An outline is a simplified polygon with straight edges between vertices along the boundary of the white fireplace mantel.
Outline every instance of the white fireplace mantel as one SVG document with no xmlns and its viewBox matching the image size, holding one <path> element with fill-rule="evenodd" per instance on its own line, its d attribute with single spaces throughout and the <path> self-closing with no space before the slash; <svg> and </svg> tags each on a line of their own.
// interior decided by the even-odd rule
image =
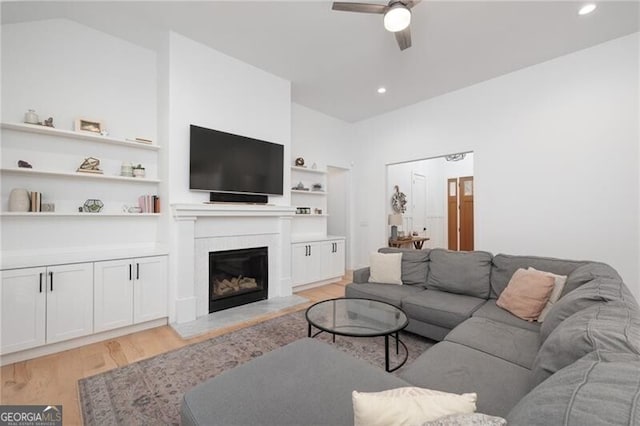
<svg viewBox="0 0 640 426">
<path fill-rule="evenodd" d="M 269 281 L 268 298 L 291 296 L 291 221 L 296 209 L 288 206 L 227 204 L 206 204 L 172 204 L 171 207 L 175 223 L 171 246 L 172 270 L 170 282 L 170 321 L 181 323 L 191 321 L 208 313 L 208 253 L 213 251 L 267 246 L 269 250 Z"/>
</svg>

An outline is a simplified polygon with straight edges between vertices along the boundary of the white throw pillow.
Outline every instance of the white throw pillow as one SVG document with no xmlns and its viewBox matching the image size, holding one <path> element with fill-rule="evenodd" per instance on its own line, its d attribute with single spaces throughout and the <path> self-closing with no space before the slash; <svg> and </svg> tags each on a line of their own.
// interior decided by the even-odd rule
<svg viewBox="0 0 640 426">
<path fill-rule="evenodd" d="M 554 289 L 553 289 L 549 299 L 546 304 L 536 321 L 542 323 L 553 306 L 555 302 L 559 299 L 564 287 L 568 276 L 554 274 L 550 272 L 544 271 L 539 271 L 537 272 L 542 272 L 548 276 L 554 278 Z M 537 271 L 537 270 L 532 267 L 527 268 L 533 271 Z"/>
<path fill-rule="evenodd" d="M 402 284 L 401 277 L 401 271 L 402 253 L 376 253 L 378 252 L 370 254 L 370 273 L 369 282 L 376 283 Z"/>
<path fill-rule="evenodd" d="M 354 415 L 354 426 L 400 426 L 419 425 L 425 422 L 453 414 L 473 413 L 476 409 L 477 394 L 473 393 L 464 394 L 460 395 L 416 387 L 404 387 L 380 392 L 369 393 L 353 391 L 352 396 Z"/>
</svg>

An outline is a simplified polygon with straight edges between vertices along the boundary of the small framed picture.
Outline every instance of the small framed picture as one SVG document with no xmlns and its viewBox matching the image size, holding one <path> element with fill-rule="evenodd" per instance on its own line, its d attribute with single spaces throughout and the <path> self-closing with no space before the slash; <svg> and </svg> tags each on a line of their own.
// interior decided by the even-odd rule
<svg viewBox="0 0 640 426">
<path fill-rule="evenodd" d="M 75 131 L 79 131 L 96 133 L 100 134 L 104 130 L 104 126 L 102 121 L 86 119 L 82 118 L 77 118 L 75 122 Z"/>
</svg>

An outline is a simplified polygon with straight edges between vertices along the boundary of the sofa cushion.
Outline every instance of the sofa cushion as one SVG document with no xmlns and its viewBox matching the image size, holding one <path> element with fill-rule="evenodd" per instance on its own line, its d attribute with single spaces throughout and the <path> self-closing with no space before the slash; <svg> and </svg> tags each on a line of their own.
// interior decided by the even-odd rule
<svg viewBox="0 0 640 426">
<path fill-rule="evenodd" d="M 540 324 L 536 322 L 531 322 L 523 320 L 496 305 L 496 299 L 489 299 L 477 310 L 473 313 L 473 317 L 478 317 L 487 318 L 517 327 L 539 332 L 540 328 Z"/>
<path fill-rule="evenodd" d="M 353 391 L 352 395 L 354 415 L 354 426 L 418 425 L 422 423 L 453 414 L 474 413 L 476 409 L 477 394 L 471 393 L 462 395 L 434 390 L 417 387 L 405 387 L 376 392 L 363 392 Z"/>
<path fill-rule="evenodd" d="M 188 391 L 184 397 L 181 410 L 182 426 L 195 425 L 220 426 L 235 425 L 352 425 L 354 419 L 351 396 L 353 390 L 372 392 L 411 385 L 407 382 L 365 362 L 352 357 L 324 343 L 311 339 L 302 339 L 270 352 L 212 378 Z"/>
<path fill-rule="evenodd" d="M 378 250 L 381 253 L 402 253 L 401 275 L 403 284 L 408 285 L 418 285 L 426 287 L 426 283 L 429 269 L 429 254 L 430 250 L 419 250 L 396 248 L 382 248 Z"/>
<path fill-rule="evenodd" d="M 520 268 L 514 274 L 506 288 L 500 295 L 496 303 L 500 307 L 505 309 L 520 318 L 530 321 L 536 320 L 546 305 L 555 286 L 555 282 L 554 278 L 541 272 L 533 270 L 527 270 Z"/>
<path fill-rule="evenodd" d="M 455 328 L 443 340 L 461 344 L 516 364 L 527 369 L 531 369 L 539 349 L 539 335 L 537 331 L 528 330 L 485 318 L 479 317 L 472 317 Z"/>
<path fill-rule="evenodd" d="M 519 402 L 507 416 L 508 425 L 519 426 L 577 425 L 602 426 L 627 426 L 640 424 L 640 356 L 629 354 L 593 352 L 556 373 L 534 389 Z"/>
<path fill-rule="evenodd" d="M 365 298 L 377 300 L 389 303 L 398 307 L 401 307 L 401 301 L 406 297 L 428 291 L 419 286 L 409 286 L 388 284 L 368 283 L 351 283 L 346 286 L 345 291 L 345 297 Z"/>
<path fill-rule="evenodd" d="M 401 275 L 402 253 L 379 253 L 375 252 L 370 254 L 370 276 L 368 281 L 374 283 L 384 283 L 401 285 L 402 283 Z"/>
<path fill-rule="evenodd" d="M 609 302 L 592 306 L 576 313 L 558 325 L 545 341 L 537 355 L 533 367 L 533 375 L 534 385 L 539 384 L 557 371 L 571 364 L 594 350 L 614 352 L 628 352 L 640 355 L 640 313 L 634 308 L 620 302 Z"/>
<path fill-rule="evenodd" d="M 520 268 L 526 269 L 532 267 L 538 270 L 549 272 L 560 275 L 567 275 L 581 265 L 585 264 L 585 262 L 533 256 L 517 256 L 511 255 L 499 254 L 493 257 L 491 275 L 491 283 L 492 297 L 498 297 L 508 284 L 515 271 Z"/>
<path fill-rule="evenodd" d="M 440 249 L 432 249 L 429 255 L 430 261 L 430 269 L 427 284 L 427 288 L 487 299 L 489 295 L 490 287 L 491 253 L 479 251 L 467 252 L 457 252 Z"/>
<path fill-rule="evenodd" d="M 563 321 L 575 313 L 591 306 L 609 301 L 622 301 L 633 306 L 638 306 L 633 296 L 622 281 L 616 279 L 599 277 L 581 286 L 562 297 L 556 302 L 548 314 L 541 326 L 541 337 L 542 341 L 546 340 L 552 331 Z"/>
<path fill-rule="evenodd" d="M 474 311 L 486 301 L 486 300 L 475 297 L 456 294 L 434 290 L 427 290 L 404 298 L 402 302 L 402 308 L 411 319 L 416 319 L 420 321 L 452 329 L 465 320 L 469 318 Z"/>
<path fill-rule="evenodd" d="M 452 342 L 444 341 L 435 345 L 418 357 L 411 365 L 403 368 L 399 376 L 417 386 L 448 392 L 463 393 L 475 392 L 478 396 L 477 411 L 491 415 L 504 417 L 511 409 L 530 389 L 530 370 L 472 348 Z"/>
<path fill-rule="evenodd" d="M 456 414 L 439 418 L 439 419 L 423 423 L 421 426 L 507 426 L 506 419 L 495 416 L 491 416 L 481 413 L 472 413 L 470 414 Z"/>
<path fill-rule="evenodd" d="M 562 293 L 564 295 L 589 282 L 598 277 L 616 279 L 622 282 L 622 279 L 615 269 L 605 263 L 595 262 L 589 262 L 578 267 L 569 274 Z"/>
</svg>

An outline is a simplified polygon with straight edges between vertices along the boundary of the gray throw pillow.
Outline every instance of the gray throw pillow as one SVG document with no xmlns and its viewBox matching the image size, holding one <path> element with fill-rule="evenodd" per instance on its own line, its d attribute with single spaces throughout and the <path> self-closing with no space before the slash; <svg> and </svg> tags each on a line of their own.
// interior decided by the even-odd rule
<svg viewBox="0 0 640 426">
<path fill-rule="evenodd" d="M 598 351 L 588 355 L 556 373 L 534 389 L 521 400 L 506 417 L 509 426 L 583 425 L 596 426 L 627 426 L 640 424 L 640 410 L 638 406 L 640 399 L 640 356 L 630 354 L 610 353 Z"/>
<path fill-rule="evenodd" d="M 544 342 L 555 328 L 564 320 L 577 312 L 596 304 L 611 301 L 621 301 L 631 306 L 638 306 L 633 296 L 623 282 L 618 279 L 598 277 L 574 290 L 562 297 L 557 301 L 549 312 L 541 326 L 540 332 L 541 342 Z"/>
<path fill-rule="evenodd" d="M 456 414 L 443 417 L 436 420 L 430 421 L 422 424 L 422 426 L 507 426 L 507 421 L 503 418 L 495 416 L 491 416 L 480 413 L 467 413 L 465 414 Z"/>
<path fill-rule="evenodd" d="M 576 361 L 592 351 L 601 351 L 631 353 L 640 355 L 640 311 L 621 302 L 609 302 L 592 306 L 576 313 L 561 323 L 549 336 L 539 350 L 532 368 L 533 385 L 538 385 L 554 373 Z"/>
<path fill-rule="evenodd" d="M 457 252 L 440 249 L 433 249 L 430 253 L 430 269 L 426 288 L 487 299 L 490 291 L 490 276 L 492 255 L 487 252 L 478 251 L 468 252 Z"/>
<path fill-rule="evenodd" d="M 429 254 L 430 250 L 420 250 L 393 248 L 380 248 L 378 252 L 387 254 L 390 253 L 402 253 L 401 272 L 401 280 L 404 285 L 418 285 L 426 287 L 426 283 L 429 269 Z"/>
</svg>

